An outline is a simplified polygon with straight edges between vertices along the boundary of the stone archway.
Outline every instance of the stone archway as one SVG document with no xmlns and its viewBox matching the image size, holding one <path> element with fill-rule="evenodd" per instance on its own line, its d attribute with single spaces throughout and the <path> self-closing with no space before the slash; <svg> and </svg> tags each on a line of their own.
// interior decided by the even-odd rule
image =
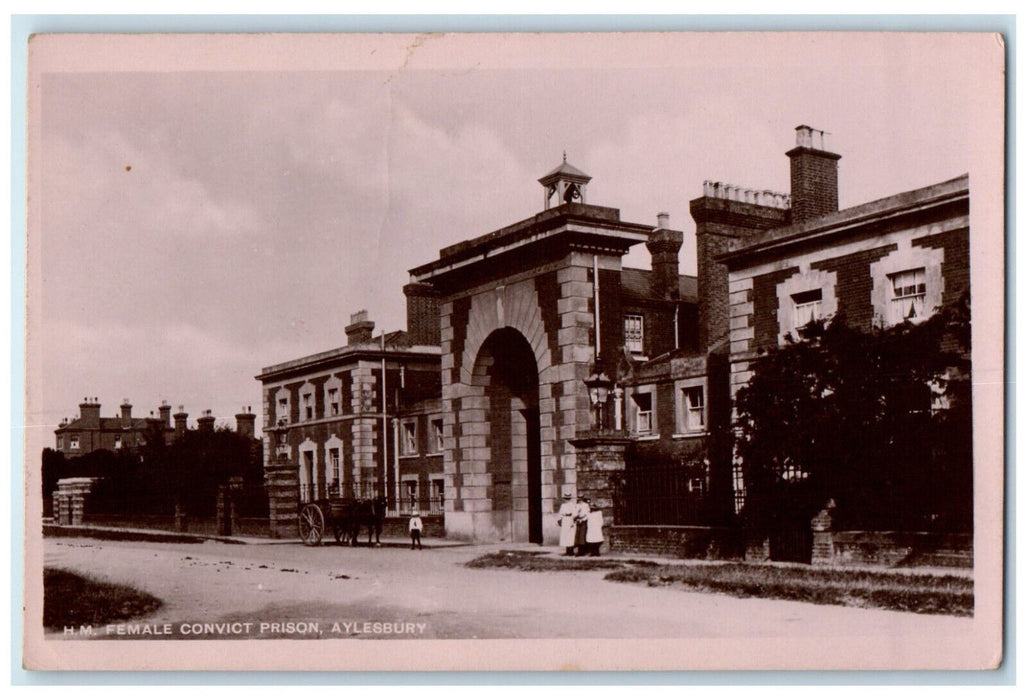
<svg viewBox="0 0 1027 700">
<path fill-rule="evenodd" d="M 539 371 L 534 351 L 524 336 L 513 328 L 505 327 L 492 332 L 481 345 L 474 363 L 472 386 L 483 388 L 488 448 L 486 498 L 490 502 L 493 531 L 503 540 L 543 543 L 542 481 L 539 397 Z"/>
</svg>

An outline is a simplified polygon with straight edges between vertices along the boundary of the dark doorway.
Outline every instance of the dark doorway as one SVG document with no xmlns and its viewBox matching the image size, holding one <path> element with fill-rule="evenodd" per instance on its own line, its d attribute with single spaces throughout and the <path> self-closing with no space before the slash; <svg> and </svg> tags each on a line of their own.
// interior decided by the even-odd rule
<svg viewBox="0 0 1027 700">
<path fill-rule="evenodd" d="M 478 355 L 476 377 L 486 383 L 485 394 L 488 398 L 489 443 L 490 455 L 488 470 L 492 477 L 490 491 L 493 515 L 497 523 L 503 522 L 505 514 L 510 539 L 542 544 L 543 539 L 542 520 L 540 421 L 538 401 L 539 377 L 534 352 L 522 334 L 511 328 L 504 328 L 494 332 L 487 338 Z"/>
</svg>

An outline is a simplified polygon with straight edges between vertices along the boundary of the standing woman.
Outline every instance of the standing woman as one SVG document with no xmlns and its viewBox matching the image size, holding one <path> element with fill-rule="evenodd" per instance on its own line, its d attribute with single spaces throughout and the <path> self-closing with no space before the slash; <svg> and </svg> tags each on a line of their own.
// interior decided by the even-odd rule
<svg viewBox="0 0 1027 700">
<path fill-rule="evenodd" d="M 598 509 L 594 509 L 589 512 L 587 520 L 587 531 L 586 540 L 588 552 L 590 556 L 599 556 L 601 547 L 604 540 L 603 531 L 603 511 Z"/>
<path fill-rule="evenodd" d="M 563 497 L 563 501 L 558 514 L 558 523 L 560 526 L 560 535 L 559 546 L 565 548 L 564 556 L 572 555 L 575 544 L 575 533 L 576 525 L 575 520 L 576 508 L 576 504 L 572 502 L 570 491 L 564 491 Z"/>
<path fill-rule="evenodd" d="M 576 525 L 575 540 L 575 555 L 578 556 L 585 554 L 588 546 L 586 540 L 587 532 L 588 518 L 590 511 L 590 499 L 586 498 L 578 502 L 575 512 L 575 521 Z"/>
</svg>

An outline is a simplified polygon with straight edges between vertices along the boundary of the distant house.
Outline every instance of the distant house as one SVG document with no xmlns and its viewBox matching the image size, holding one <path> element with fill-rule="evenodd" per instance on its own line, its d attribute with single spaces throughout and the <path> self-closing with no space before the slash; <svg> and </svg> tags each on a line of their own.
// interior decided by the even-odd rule
<svg viewBox="0 0 1027 700">
<path fill-rule="evenodd" d="M 98 450 L 121 451 L 134 451 L 145 444 L 145 436 L 153 429 L 163 430 L 165 442 L 169 443 L 186 431 L 188 416 L 181 405 L 172 417 L 171 406 L 165 401 L 158 408 L 158 415 L 151 414 L 147 417 L 133 417 L 131 404 L 127 398 L 122 402 L 120 416 L 101 417 L 101 404 L 96 397 L 87 397 L 79 405 L 79 416 L 71 420 L 63 419 L 55 431 L 55 449 L 69 458 L 82 456 Z M 238 432 L 252 438 L 255 430 L 255 415 L 245 410 L 236 416 Z M 197 420 L 198 428 L 213 430 L 215 419 L 209 410 Z"/>
<path fill-rule="evenodd" d="M 171 424 L 171 407 L 165 403 L 159 407 L 159 417 L 133 417 L 131 404 L 127 399 L 122 402 L 120 416 L 101 417 L 101 405 L 96 397 L 87 397 L 79 405 L 79 416 L 71 420 L 64 419 L 55 431 L 56 441 L 56 450 L 70 458 L 84 455 L 101 449 L 110 451 L 133 450 L 143 445 L 145 436 L 151 425 L 163 427 L 169 437 L 175 432 Z"/>
</svg>

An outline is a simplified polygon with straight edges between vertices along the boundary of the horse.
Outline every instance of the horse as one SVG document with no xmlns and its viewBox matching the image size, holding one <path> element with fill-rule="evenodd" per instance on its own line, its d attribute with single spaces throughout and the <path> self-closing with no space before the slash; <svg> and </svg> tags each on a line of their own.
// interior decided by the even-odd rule
<svg viewBox="0 0 1027 700">
<path fill-rule="evenodd" d="M 357 545 L 361 528 L 368 527 L 368 546 L 372 545 L 373 538 L 375 546 L 381 546 L 380 537 L 387 508 L 387 498 L 379 496 L 375 498 L 357 500 L 349 514 L 349 542 L 352 547 Z"/>
</svg>

